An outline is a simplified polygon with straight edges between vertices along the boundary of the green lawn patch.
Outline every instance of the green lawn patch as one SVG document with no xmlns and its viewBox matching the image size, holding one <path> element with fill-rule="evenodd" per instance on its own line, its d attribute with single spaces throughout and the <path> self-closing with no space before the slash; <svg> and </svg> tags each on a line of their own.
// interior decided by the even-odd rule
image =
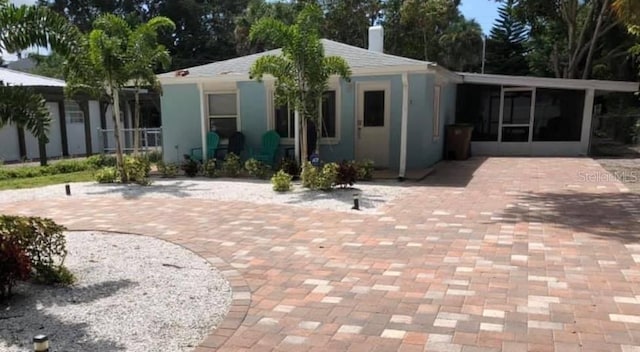
<svg viewBox="0 0 640 352">
<path fill-rule="evenodd" d="M 71 182 L 85 182 L 94 181 L 94 176 L 95 170 L 87 170 L 83 171 L 59 174 L 22 178 L 12 178 L 0 180 L 0 190 L 15 189 L 32 188 Z"/>
</svg>

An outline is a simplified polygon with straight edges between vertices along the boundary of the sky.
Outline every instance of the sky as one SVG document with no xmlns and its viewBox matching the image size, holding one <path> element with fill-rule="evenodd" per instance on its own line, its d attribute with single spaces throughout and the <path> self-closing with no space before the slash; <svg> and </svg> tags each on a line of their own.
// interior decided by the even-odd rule
<svg viewBox="0 0 640 352">
<path fill-rule="evenodd" d="M 461 11 L 467 19 L 475 19 L 482 27 L 484 33 L 488 35 L 494 22 L 497 17 L 497 10 L 500 4 L 492 0 L 462 0 L 460 8 Z"/>
<path fill-rule="evenodd" d="M 497 16 L 497 9 L 499 4 L 492 0 L 463 0 L 461 4 L 460 9 L 466 18 L 475 19 L 482 27 L 484 33 L 488 35 L 495 19 Z M 28 4 L 32 4 L 36 2 L 36 0 L 10 0 L 10 2 L 17 5 Z M 15 55 L 9 54 L 4 54 L 3 59 L 7 61 L 11 61 L 16 59 Z"/>
</svg>

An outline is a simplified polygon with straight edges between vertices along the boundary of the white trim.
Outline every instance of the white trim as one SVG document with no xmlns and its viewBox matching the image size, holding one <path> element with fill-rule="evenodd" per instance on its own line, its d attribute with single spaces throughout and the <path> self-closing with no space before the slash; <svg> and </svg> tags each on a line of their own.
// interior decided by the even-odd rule
<svg viewBox="0 0 640 352">
<path fill-rule="evenodd" d="M 433 108 L 432 115 L 433 113 L 432 127 L 432 140 L 435 142 L 440 139 L 441 129 L 441 98 L 442 88 L 440 85 L 436 84 L 433 89 Z"/>
<path fill-rule="evenodd" d="M 210 124 L 209 120 L 212 118 L 209 114 L 209 95 L 227 95 L 234 94 L 236 97 L 236 115 L 217 115 L 213 118 L 236 118 L 236 131 L 241 131 L 241 125 L 240 102 L 239 89 L 235 88 L 236 89 L 214 90 L 204 90 L 204 96 L 206 97 L 205 102 L 205 109 L 206 107 L 205 116 L 205 129 L 208 133 Z"/>
<path fill-rule="evenodd" d="M 387 132 L 387 144 L 386 146 L 387 150 L 386 154 L 387 156 L 386 165 L 382 165 L 380 166 L 388 167 L 391 157 L 390 149 L 391 149 L 391 97 L 391 81 L 387 80 L 379 80 L 377 81 L 363 81 L 355 82 L 355 113 L 353 121 L 354 127 L 354 141 L 353 145 L 355 158 L 361 158 L 358 154 L 358 146 L 360 138 L 359 136 L 360 130 L 358 127 L 358 119 L 364 114 L 363 110 L 364 108 L 363 103 L 364 91 L 380 90 L 385 92 L 385 102 L 384 121 Z"/>
<path fill-rule="evenodd" d="M 201 141 L 202 155 L 204 161 L 207 157 L 206 138 L 206 134 L 208 130 L 208 102 L 205 100 L 208 100 L 202 82 L 198 86 L 200 95 L 201 121 Z"/>
<path fill-rule="evenodd" d="M 408 142 L 407 139 L 409 99 L 409 90 L 408 73 L 403 73 L 402 76 L 403 96 L 402 109 L 401 130 L 400 155 L 399 178 L 404 178 L 406 173 L 407 153 L 407 147 Z"/>
<path fill-rule="evenodd" d="M 591 89 L 605 91 L 630 92 L 635 92 L 639 90 L 639 84 L 635 82 L 592 80 L 565 79 L 536 77 L 514 76 L 467 73 L 457 73 L 463 77 L 463 83 L 470 83 L 496 85 L 521 86 L 547 88 L 572 89 L 579 90 Z"/>
<path fill-rule="evenodd" d="M 588 155 L 591 141 L 591 133 L 593 117 L 594 100 L 595 94 L 595 89 L 587 89 L 585 92 L 584 105 L 582 126 L 581 137 L 581 150 L 584 155 Z"/>
</svg>

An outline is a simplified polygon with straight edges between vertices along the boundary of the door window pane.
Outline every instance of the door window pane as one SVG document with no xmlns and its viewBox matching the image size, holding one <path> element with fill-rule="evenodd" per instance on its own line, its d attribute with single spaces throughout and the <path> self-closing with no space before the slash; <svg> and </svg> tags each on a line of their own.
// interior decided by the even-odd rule
<svg viewBox="0 0 640 352">
<path fill-rule="evenodd" d="M 580 141 L 581 137 L 584 103 L 584 91 L 553 89 L 538 89 L 536 93 L 536 99 L 533 140 L 536 141 Z"/>
<path fill-rule="evenodd" d="M 208 94 L 209 116 L 218 115 L 237 115 L 236 94 Z"/>
<path fill-rule="evenodd" d="M 365 91 L 364 94 L 364 113 L 363 120 L 364 127 L 377 127 L 384 126 L 385 102 L 385 91 Z"/>
<path fill-rule="evenodd" d="M 324 92 L 322 102 L 322 138 L 332 138 L 336 137 L 336 91 L 328 91 Z"/>
<path fill-rule="evenodd" d="M 502 132 L 502 142 L 529 142 L 529 127 L 503 127 Z"/>
<path fill-rule="evenodd" d="M 504 92 L 504 103 L 503 124 L 530 124 L 531 112 L 532 91 L 517 91 L 515 92 Z"/>
<path fill-rule="evenodd" d="M 237 127 L 236 118 L 235 117 L 231 118 L 209 118 L 209 130 L 215 132 L 222 138 L 229 138 L 233 133 L 237 131 Z"/>
</svg>

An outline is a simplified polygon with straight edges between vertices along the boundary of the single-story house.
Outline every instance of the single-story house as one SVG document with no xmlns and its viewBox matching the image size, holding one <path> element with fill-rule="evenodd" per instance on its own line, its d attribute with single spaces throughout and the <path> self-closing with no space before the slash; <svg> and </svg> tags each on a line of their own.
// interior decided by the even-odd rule
<svg viewBox="0 0 640 352">
<path fill-rule="evenodd" d="M 397 170 L 402 178 L 406 170 L 430 166 L 443 158 L 445 126 L 459 121 L 475 125 L 472 148 L 474 154 L 503 155 L 578 155 L 587 153 L 594 94 L 601 91 L 633 92 L 638 89 L 638 83 L 570 80 L 454 73 L 434 63 L 385 54 L 382 50 L 382 27 L 371 27 L 368 50 L 324 39 L 322 43 L 327 56 L 342 56 L 351 67 L 352 75 L 350 82 L 335 77 L 331 78 L 322 105 L 322 131 L 320 157 L 328 161 L 371 159 L 379 167 Z M 245 135 L 247 147 L 258 148 L 262 134 L 269 130 L 276 130 L 281 136 L 281 156 L 294 145 L 294 121 L 286 107 L 275 106 L 273 80 L 256 81 L 249 78 L 249 69 L 259 56 L 281 54 L 280 49 L 264 52 L 158 75 L 164 91 L 161 99 L 164 155 L 165 161 L 178 161 L 193 148 L 204 147 L 208 130 L 216 130 L 223 140 L 238 130 Z"/>
<path fill-rule="evenodd" d="M 113 120 L 111 116 L 111 107 L 105 103 L 87 99 L 69 100 L 64 94 L 65 81 L 4 68 L 0 68 L 0 81 L 11 86 L 28 86 L 44 97 L 51 117 L 51 123 L 48 137 L 50 142 L 46 144 L 46 158 L 53 158 L 89 155 L 111 150 L 115 144 L 113 134 L 108 130 L 113 130 Z M 11 162 L 25 160 L 35 160 L 40 158 L 39 145 L 37 139 L 28 132 L 11 124 L 0 127 L 0 159 L 4 162 Z M 142 113 L 147 118 L 142 121 L 154 123 L 159 127 L 159 115 L 154 105 L 151 101 L 157 100 L 157 94 L 144 94 L 142 100 L 150 103 L 142 107 Z M 128 129 L 132 127 L 131 94 L 125 94 L 126 98 L 123 104 L 123 126 Z"/>
</svg>

